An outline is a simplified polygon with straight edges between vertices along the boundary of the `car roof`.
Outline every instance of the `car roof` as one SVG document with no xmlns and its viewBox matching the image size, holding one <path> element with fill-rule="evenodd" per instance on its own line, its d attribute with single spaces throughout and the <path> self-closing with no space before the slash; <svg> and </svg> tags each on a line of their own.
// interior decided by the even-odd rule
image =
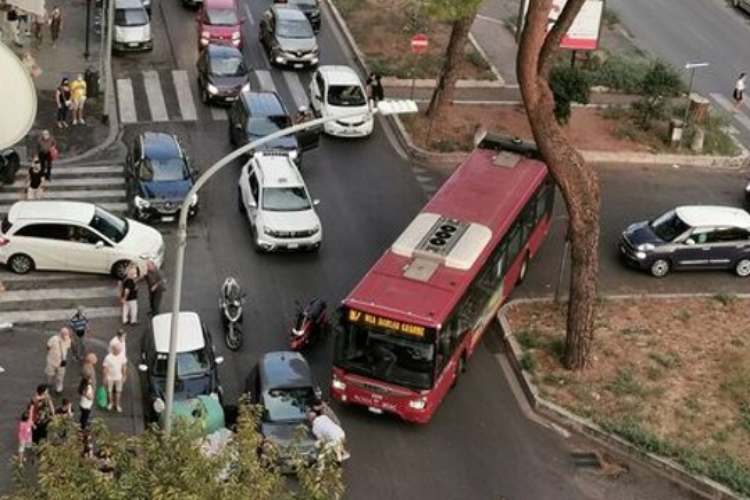
<svg viewBox="0 0 750 500">
<path fill-rule="evenodd" d="M 318 70 L 324 78 L 329 84 L 348 85 L 361 85 L 361 81 L 357 73 L 350 67 L 343 65 L 324 65 L 319 66 Z"/>
<path fill-rule="evenodd" d="M 193 312 L 180 312 L 178 318 L 177 352 L 189 352 L 204 348 L 205 343 L 201 321 L 197 313 Z M 169 346 L 172 313 L 164 313 L 152 317 L 152 331 L 155 350 L 159 353 L 165 353 L 169 352 Z"/>
<path fill-rule="evenodd" d="M 263 187 L 286 187 L 303 186 L 304 184 L 301 174 L 293 162 L 289 157 L 287 152 L 277 152 L 270 151 L 266 152 L 257 152 L 254 157 L 255 162 L 260 171 Z"/>
<path fill-rule="evenodd" d="M 157 132 L 146 132 L 141 135 L 141 139 L 143 143 L 143 155 L 147 158 L 161 160 L 169 159 L 182 156 L 179 144 L 173 135 L 167 133 Z"/>
<path fill-rule="evenodd" d="M 262 390 L 268 390 L 276 388 L 289 388 L 309 386 L 313 386 L 310 368 L 304 357 L 299 352 L 285 351 L 268 352 L 261 358 L 258 364 Z"/>
<path fill-rule="evenodd" d="M 245 106 L 253 116 L 276 116 L 288 114 L 280 98 L 276 92 L 270 91 L 257 92 L 250 91 L 242 93 L 242 99 Z"/>
<path fill-rule="evenodd" d="M 21 201 L 14 203 L 8 213 L 8 222 L 15 223 L 22 220 L 39 220 L 69 222 L 75 222 L 83 224 L 90 223 L 94 215 L 95 205 L 90 203 L 69 201 L 45 200 L 33 200 L 31 201 Z"/>
<path fill-rule="evenodd" d="M 144 8 L 141 0 L 115 0 L 115 9 L 131 9 Z"/>
<path fill-rule="evenodd" d="M 691 227 L 725 227 L 729 226 L 750 229 L 750 214 L 744 210 L 738 208 L 726 206 L 681 206 L 674 209 L 679 218 Z"/>
<path fill-rule="evenodd" d="M 228 45 L 218 44 L 209 44 L 204 50 L 206 51 L 208 56 L 212 57 L 223 58 L 230 58 L 237 57 L 242 58 L 242 54 L 240 50 L 234 47 Z"/>
<path fill-rule="evenodd" d="M 286 20 L 303 20 L 308 21 L 304 13 L 298 8 L 284 5 L 275 5 L 271 8 L 274 12 L 276 17 L 282 18 Z"/>
</svg>

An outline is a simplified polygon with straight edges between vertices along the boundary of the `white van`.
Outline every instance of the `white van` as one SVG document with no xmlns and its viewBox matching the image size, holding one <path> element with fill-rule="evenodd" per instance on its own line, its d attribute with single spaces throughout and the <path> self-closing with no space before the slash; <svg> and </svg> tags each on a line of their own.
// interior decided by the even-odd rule
<svg viewBox="0 0 750 500">
<path fill-rule="evenodd" d="M 70 271 L 111 274 L 119 278 L 123 277 L 130 262 L 135 262 L 144 273 L 145 262 L 150 259 L 160 268 L 164 257 L 164 242 L 161 234 L 154 228 L 132 220 L 119 217 L 91 203 L 64 201 L 38 201 L 16 201 L 0 225 L 0 262 L 16 273 L 23 274 L 35 269 L 43 270 Z"/>
<path fill-rule="evenodd" d="M 115 0 L 115 11 L 113 41 L 113 50 L 117 52 L 136 51 L 148 51 L 153 49 L 153 43 L 150 20 L 149 16 L 141 0 Z"/>
</svg>

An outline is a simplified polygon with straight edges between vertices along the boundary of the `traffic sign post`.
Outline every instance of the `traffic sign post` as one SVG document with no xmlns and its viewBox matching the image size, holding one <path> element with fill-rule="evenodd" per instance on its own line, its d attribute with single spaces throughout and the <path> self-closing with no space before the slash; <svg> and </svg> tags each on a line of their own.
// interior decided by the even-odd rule
<svg viewBox="0 0 750 500">
<path fill-rule="evenodd" d="M 426 34 L 417 33 L 410 39 L 410 46 L 412 54 L 415 56 L 411 71 L 412 75 L 412 81 L 410 97 L 413 101 L 415 86 L 415 69 L 417 57 L 420 54 L 424 53 L 427 49 L 429 45 L 429 40 Z"/>
</svg>

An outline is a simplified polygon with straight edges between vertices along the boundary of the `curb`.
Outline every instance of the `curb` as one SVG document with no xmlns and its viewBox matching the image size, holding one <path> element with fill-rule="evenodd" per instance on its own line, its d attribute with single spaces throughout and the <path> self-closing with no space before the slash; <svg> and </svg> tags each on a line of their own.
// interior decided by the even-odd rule
<svg viewBox="0 0 750 500">
<path fill-rule="evenodd" d="M 718 500 L 741 499 L 742 497 L 728 488 L 705 476 L 691 474 L 684 467 L 672 460 L 640 449 L 624 439 L 603 429 L 588 419 L 580 417 L 554 403 L 541 397 L 537 388 L 521 365 L 522 350 L 514 336 L 506 317 L 506 312 L 509 308 L 518 304 L 541 302 L 553 302 L 551 298 L 535 298 L 530 299 L 516 299 L 504 305 L 496 315 L 503 335 L 501 339 L 506 348 L 506 356 L 529 403 L 536 413 L 565 428 L 570 429 L 592 439 L 620 455 L 636 461 L 664 475 L 670 480 L 679 484 L 704 497 Z M 658 299 L 668 299 L 692 297 L 709 297 L 713 294 L 625 294 L 608 296 L 604 299 L 635 299 L 639 298 Z M 736 294 L 742 298 L 750 298 L 750 294 Z"/>
</svg>

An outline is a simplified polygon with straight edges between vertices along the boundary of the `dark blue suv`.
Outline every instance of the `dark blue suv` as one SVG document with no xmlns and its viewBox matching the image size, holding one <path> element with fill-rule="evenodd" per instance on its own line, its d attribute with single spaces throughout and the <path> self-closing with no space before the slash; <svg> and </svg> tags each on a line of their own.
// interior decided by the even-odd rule
<svg viewBox="0 0 750 500">
<path fill-rule="evenodd" d="M 132 144 L 127 159 L 126 171 L 129 212 L 136 219 L 144 221 L 157 221 L 170 222 L 177 219 L 182 202 L 193 185 L 195 173 L 191 167 L 188 158 L 176 137 L 170 134 L 151 132 L 146 132 L 135 139 Z M 191 202 L 189 215 L 194 216 L 198 211 L 197 194 Z"/>
</svg>

